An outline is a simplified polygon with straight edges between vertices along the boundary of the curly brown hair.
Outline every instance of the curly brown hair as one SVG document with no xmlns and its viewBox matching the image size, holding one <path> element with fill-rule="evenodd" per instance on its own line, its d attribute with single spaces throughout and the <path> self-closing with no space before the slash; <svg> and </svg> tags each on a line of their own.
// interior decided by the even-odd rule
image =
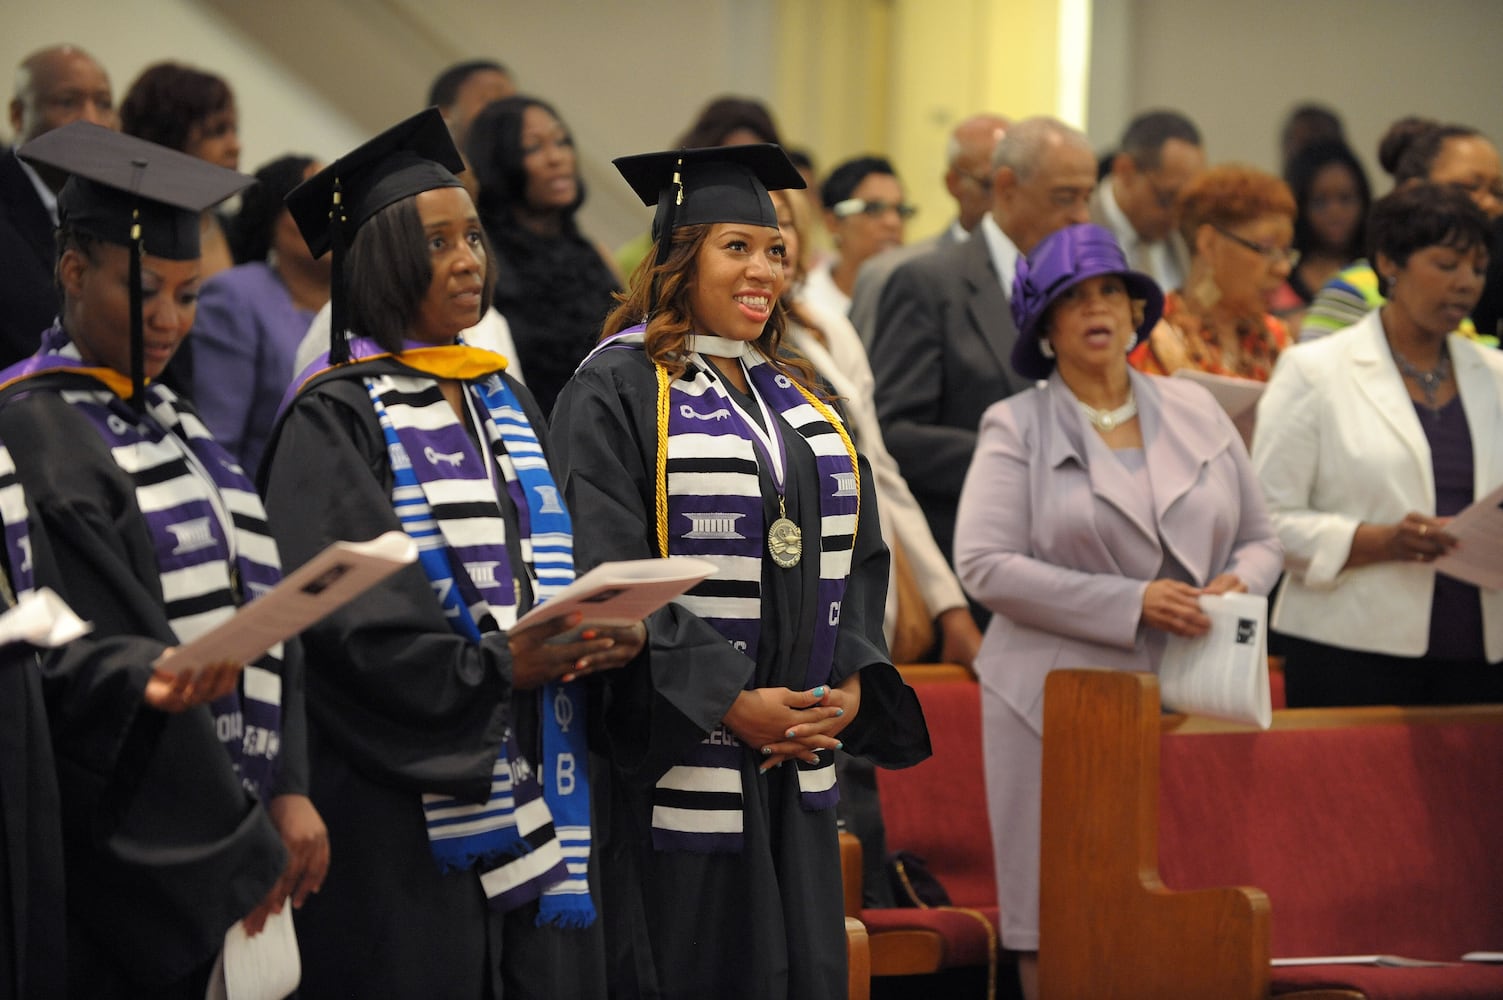
<svg viewBox="0 0 1503 1000">
<path fill-rule="evenodd" d="M 648 357 L 676 379 L 686 370 L 686 340 L 695 330 L 689 298 L 697 275 L 697 256 L 715 227 L 711 223 L 680 227 L 673 231 L 668 256 L 661 265 L 656 264 L 656 245 L 649 251 L 630 278 L 626 291 L 614 293 L 618 304 L 603 322 L 602 339 L 645 321 L 644 349 Z M 772 314 L 755 346 L 779 370 L 813 392 L 822 395 L 812 365 L 781 347 L 787 328 L 787 310 L 781 298 L 773 303 Z"/>
<path fill-rule="evenodd" d="M 1226 164 L 1209 169 L 1188 185 L 1180 195 L 1181 233 L 1193 252 L 1196 233 L 1203 224 L 1225 229 L 1245 224 L 1269 215 L 1284 215 L 1293 223 L 1297 213 L 1296 201 L 1288 185 L 1275 175 L 1242 164 Z"/>
</svg>

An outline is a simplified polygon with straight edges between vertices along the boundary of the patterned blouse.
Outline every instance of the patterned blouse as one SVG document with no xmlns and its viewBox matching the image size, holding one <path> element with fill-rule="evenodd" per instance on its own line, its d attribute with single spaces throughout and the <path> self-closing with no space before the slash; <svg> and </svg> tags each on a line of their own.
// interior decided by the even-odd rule
<svg viewBox="0 0 1503 1000">
<path fill-rule="evenodd" d="M 1205 318 L 1195 311 L 1195 307 L 1177 291 L 1166 294 L 1163 318 L 1181 335 L 1190 367 L 1209 373 L 1267 381 L 1279 354 L 1287 346 L 1288 334 L 1283 322 L 1269 314 L 1244 318 L 1237 322 L 1238 357 L 1234 365 L 1228 365 L 1224 357 L 1218 332 L 1207 325 Z M 1144 339 L 1129 355 L 1129 364 L 1148 374 L 1165 375 L 1170 373 L 1154 352 L 1151 339 Z"/>
</svg>

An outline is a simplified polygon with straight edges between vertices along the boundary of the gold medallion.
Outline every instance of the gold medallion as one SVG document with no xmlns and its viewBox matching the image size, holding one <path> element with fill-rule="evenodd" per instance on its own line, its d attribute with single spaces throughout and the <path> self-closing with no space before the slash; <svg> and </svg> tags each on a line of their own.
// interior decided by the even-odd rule
<svg viewBox="0 0 1503 1000">
<path fill-rule="evenodd" d="M 801 529 L 796 523 L 785 517 L 779 517 L 770 526 L 768 532 L 768 546 L 772 559 L 778 567 L 786 569 L 796 566 L 801 559 L 802 547 Z"/>
</svg>

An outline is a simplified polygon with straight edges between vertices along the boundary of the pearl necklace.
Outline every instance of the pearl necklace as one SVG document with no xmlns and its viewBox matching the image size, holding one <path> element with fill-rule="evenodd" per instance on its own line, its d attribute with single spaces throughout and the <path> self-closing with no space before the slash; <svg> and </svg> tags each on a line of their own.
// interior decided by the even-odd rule
<svg viewBox="0 0 1503 1000">
<path fill-rule="evenodd" d="M 1130 387 L 1127 401 L 1122 406 L 1109 410 L 1099 410 L 1077 400 L 1077 404 L 1082 412 L 1094 427 L 1103 433 L 1111 431 L 1136 416 L 1138 411 L 1135 396 Z"/>
</svg>

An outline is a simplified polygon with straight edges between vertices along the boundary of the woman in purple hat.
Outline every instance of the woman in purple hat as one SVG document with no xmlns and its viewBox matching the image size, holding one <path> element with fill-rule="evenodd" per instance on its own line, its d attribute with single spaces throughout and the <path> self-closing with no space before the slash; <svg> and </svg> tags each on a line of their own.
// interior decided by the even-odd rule
<svg viewBox="0 0 1503 1000">
<path fill-rule="evenodd" d="M 1010 360 L 1017 371 L 1041 384 L 990 408 L 982 420 L 978 445 L 960 500 L 955 553 L 957 571 L 968 592 L 994 613 L 975 664 L 983 689 L 986 766 L 1004 947 L 1019 952 L 1025 995 L 1037 996 L 1039 845 L 1044 680 L 1050 669 L 1088 666 L 1155 671 L 1168 634 L 1197 637 L 1210 629 L 1197 598 L 1232 591 L 1268 592 L 1281 569 L 1281 555 L 1241 438 L 1215 400 L 1199 385 L 1130 371 L 1125 355 L 1162 315 L 1163 293 L 1148 276 L 1131 271 L 1108 231 L 1090 224 L 1070 226 L 1047 237 L 1020 263 L 1010 306 L 1020 334 Z"/>
</svg>

